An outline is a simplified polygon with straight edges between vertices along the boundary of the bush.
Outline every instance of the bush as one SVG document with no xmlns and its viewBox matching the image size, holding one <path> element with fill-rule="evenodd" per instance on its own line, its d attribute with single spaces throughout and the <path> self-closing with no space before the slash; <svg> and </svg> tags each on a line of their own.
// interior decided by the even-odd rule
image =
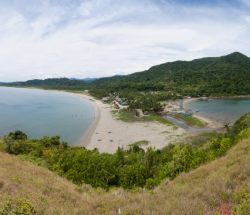
<svg viewBox="0 0 250 215">
<path fill-rule="evenodd" d="M 34 206 L 28 201 L 24 199 L 18 198 L 19 199 L 10 200 L 4 203 L 2 207 L 0 209 L 0 215 L 33 215 L 37 214 L 37 212 Z"/>
<path fill-rule="evenodd" d="M 10 132 L 8 136 L 6 137 L 13 140 L 27 140 L 27 135 L 21 131 L 18 130 L 14 132 Z"/>
<path fill-rule="evenodd" d="M 152 189 L 158 185 L 159 184 L 159 180 L 155 178 L 150 178 L 146 180 L 145 188 L 148 189 Z"/>
<path fill-rule="evenodd" d="M 135 164 L 133 165 L 126 165 L 121 168 L 120 175 L 120 185 L 125 188 L 128 189 L 130 189 L 134 187 L 142 187 L 145 185 L 146 179 L 145 177 L 146 173 L 146 167 L 140 164 Z"/>
</svg>

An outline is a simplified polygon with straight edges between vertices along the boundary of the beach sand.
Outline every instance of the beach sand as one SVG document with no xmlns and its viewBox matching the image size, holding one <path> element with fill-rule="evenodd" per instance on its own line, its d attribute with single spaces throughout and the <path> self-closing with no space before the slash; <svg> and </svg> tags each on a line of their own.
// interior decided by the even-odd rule
<svg viewBox="0 0 250 215">
<path fill-rule="evenodd" d="M 98 100 L 94 100 L 91 96 L 79 94 L 82 97 L 89 100 L 93 103 L 96 110 L 96 117 L 95 121 L 90 128 L 86 135 L 83 136 L 81 145 L 86 147 L 88 149 L 92 149 L 97 148 L 101 152 L 114 153 L 118 147 L 122 147 L 127 148 L 131 144 L 140 141 L 144 140 L 149 141 L 149 144 L 142 146 L 142 148 L 153 147 L 159 149 L 171 143 L 175 143 L 184 139 L 188 134 L 184 129 L 180 128 L 176 128 L 173 126 L 169 126 L 156 122 L 124 122 L 120 120 L 115 119 L 112 114 L 112 109 L 110 104 L 105 104 Z"/>
</svg>

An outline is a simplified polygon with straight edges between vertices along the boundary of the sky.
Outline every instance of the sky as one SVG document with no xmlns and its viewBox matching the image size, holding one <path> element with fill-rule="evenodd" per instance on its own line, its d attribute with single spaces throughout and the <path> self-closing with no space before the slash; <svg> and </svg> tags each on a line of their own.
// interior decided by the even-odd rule
<svg viewBox="0 0 250 215">
<path fill-rule="evenodd" d="M 0 82 L 17 81 L 61 77 L 77 78 L 96 77 L 103 77 L 121 74 L 127 74 L 145 70 L 154 65 L 175 60 L 189 60 L 202 57 L 224 55 L 237 51 L 250 56 L 250 0 L 245 0 L 0 0 Z"/>
</svg>

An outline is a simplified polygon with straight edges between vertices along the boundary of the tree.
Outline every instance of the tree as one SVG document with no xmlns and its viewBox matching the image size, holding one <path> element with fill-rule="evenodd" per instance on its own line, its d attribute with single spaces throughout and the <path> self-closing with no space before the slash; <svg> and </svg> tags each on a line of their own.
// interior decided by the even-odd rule
<svg viewBox="0 0 250 215">
<path fill-rule="evenodd" d="M 18 140 L 27 140 L 27 135 L 23 132 L 19 130 L 14 131 L 16 132 L 10 132 L 6 137 L 7 139 Z"/>
</svg>

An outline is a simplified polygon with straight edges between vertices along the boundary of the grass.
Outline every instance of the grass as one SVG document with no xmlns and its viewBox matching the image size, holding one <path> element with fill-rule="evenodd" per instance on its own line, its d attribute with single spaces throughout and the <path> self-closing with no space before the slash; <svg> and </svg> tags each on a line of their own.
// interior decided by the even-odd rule
<svg viewBox="0 0 250 215">
<path fill-rule="evenodd" d="M 142 121 L 142 119 L 138 117 L 136 117 L 135 112 L 122 110 L 118 111 L 117 110 L 113 110 L 112 112 L 116 119 L 126 122 L 135 122 Z"/>
<path fill-rule="evenodd" d="M 173 126 L 174 124 L 166 119 L 165 119 L 159 115 L 158 115 L 154 113 L 150 113 L 149 115 L 142 117 L 137 117 L 133 111 L 127 111 L 123 110 L 119 111 L 115 111 L 113 110 L 112 112 L 116 119 L 121 120 L 125 122 L 148 122 L 152 121 L 157 122 L 164 124 L 168 126 Z"/>
<path fill-rule="evenodd" d="M 16 207 L 22 207 L 23 203 L 27 210 L 36 211 L 36 214 L 86 214 L 90 215 L 95 214 L 118 214 L 118 210 L 123 214 L 169 214 L 182 215 L 184 211 L 187 214 L 223 214 L 222 211 L 233 211 L 235 215 L 250 215 L 250 137 L 235 145 L 226 155 L 210 163 L 204 165 L 188 173 L 184 173 L 180 175 L 172 181 L 167 180 L 155 189 L 151 191 L 139 190 L 132 192 L 125 191 L 121 189 L 117 189 L 106 192 L 101 189 L 94 189 L 87 185 L 77 186 L 42 167 L 37 166 L 29 162 L 22 160 L 18 157 L 0 152 L 0 215 L 2 209 L 9 207 L 11 210 Z"/>
<path fill-rule="evenodd" d="M 188 116 L 183 114 L 175 114 L 174 117 L 181 120 L 185 121 L 188 125 L 194 127 L 203 128 L 208 124 L 204 122 L 197 118 L 192 116 Z"/>
<path fill-rule="evenodd" d="M 134 145 L 135 146 L 140 146 L 138 147 L 144 146 L 149 144 L 149 141 L 147 140 L 142 140 L 140 141 L 135 142 L 131 144 L 130 145 L 130 146 Z"/>
<path fill-rule="evenodd" d="M 168 125 L 174 125 L 173 123 L 168 120 L 164 118 L 159 115 L 152 113 L 154 114 L 151 114 L 147 116 L 145 116 L 143 117 L 145 121 L 156 121 L 163 124 Z"/>
<path fill-rule="evenodd" d="M 0 139 L 0 152 L 5 150 L 4 149 L 3 141 L 4 140 Z"/>
</svg>

